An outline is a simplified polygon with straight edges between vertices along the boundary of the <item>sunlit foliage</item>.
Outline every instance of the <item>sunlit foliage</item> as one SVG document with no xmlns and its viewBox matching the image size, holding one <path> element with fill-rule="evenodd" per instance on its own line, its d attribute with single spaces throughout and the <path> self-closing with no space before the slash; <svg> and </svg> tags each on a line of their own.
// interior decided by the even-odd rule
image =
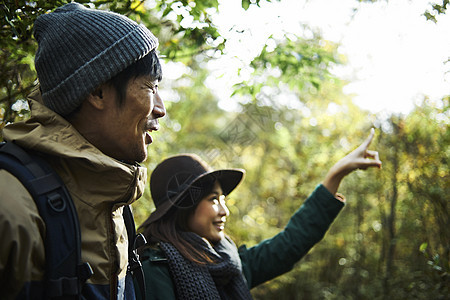
<svg viewBox="0 0 450 300">
<path fill-rule="evenodd" d="M 364 140 L 371 126 L 376 128 L 376 137 L 371 147 L 379 151 L 383 166 L 381 170 L 356 171 L 345 179 L 340 190 L 347 198 L 347 204 L 323 240 L 290 272 L 252 290 L 255 299 L 446 299 L 449 294 L 450 218 L 448 203 L 450 177 L 449 173 L 450 141 L 450 96 L 434 101 L 425 97 L 409 115 L 373 115 L 355 106 L 350 95 L 343 93 L 344 82 L 331 73 L 332 66 L 346 61 L 337 51 L 337 46 L 314 33 L 308 39 L 290 35 L 277 39 L 270 39 L 250 65 L 252 72 L 248 79 L 234 86 L 229 101 L 236 104 L 236 109 L 228 112 L 220 108 L 218 96 L 204 84 L 210 75 L 203 63 L 224 49 L 225 41 L 219 36 L 210 16 L 218 7 L 217 1 L 153 1 L 151 6 L 146 6 L 140 1 L 84 1 L 87 5 L 109 8 L 126 14 L 145 23 L 161 40 L 160 52 L 166 62 L 175 61 L 184 66 L 177 79 L 164 79 L 159 88 L 169 92 L 166 101 L 167 115 L 161 122 L 161 130 L 155 133 L 146 164 L 150 172 L 158 162 L 170 155 L 186 152 L 196 152 L 215 168 L 238 167 L 248 170 L 245 180 L 227 201 L 231 214 L 226 228 L 238 245 L 251 246 L 278 233 L 334 163 Z M 25 99 L 28 90 L 34 83 L 33 55 L 36 45 L 31 39 L 31 24 L 38 14 L 44 13 L 67 1 L 3 1 L 0 10 L 2 19 L 0 60 L 2 71 L 0 75 L 0 117 L 3 123 L 25 118 L 27 110 Z M 137 224 L 141 224 L 154 208 L 148 186 L 143 197 L 133 205 Z M 259 1 L 242 1 L 242 6 L 258 5 Z"/>
</svg>

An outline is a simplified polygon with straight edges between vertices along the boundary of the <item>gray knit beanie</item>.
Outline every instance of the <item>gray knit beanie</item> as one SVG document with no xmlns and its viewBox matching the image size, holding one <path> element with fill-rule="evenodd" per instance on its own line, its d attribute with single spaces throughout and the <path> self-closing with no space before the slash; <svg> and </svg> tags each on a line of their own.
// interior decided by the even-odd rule
<svg viewBox="0 0 450 300">
<path fill-rule="evenodd" d="M 57 9 L 51 13 L 39 16 L 34 24 L 34 35 L 38 43 L 38 48 L 35 58 L 35 65 L 41 87 L 42 97 L 46 106 L 61 115 L 67 115 L 80 105 L 87 95 L 100 85 L 104 83 L 144 56 L 157 47 L 159 41 L 145 26 L 141 25 L 120 14 L 87 8 L 77 3 L 69 3 Z"/>
</svg>

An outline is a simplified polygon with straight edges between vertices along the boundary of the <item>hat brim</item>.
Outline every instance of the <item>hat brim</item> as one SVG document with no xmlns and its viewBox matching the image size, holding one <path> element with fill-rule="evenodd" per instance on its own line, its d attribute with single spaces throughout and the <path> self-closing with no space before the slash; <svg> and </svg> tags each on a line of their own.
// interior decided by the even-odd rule
<svg viewBox="0 0 450 300">
<path fill-rule="evenodd" d="M 220 184 L 224 195 L 229 195 L 240 183 L 243 179 L 246 171 L 242 169 L 223 169 L 204 173 L 191 182 L 184 190 L 179 192 L 178 194 L 162 204 L 151 214 L 148 221 L 151 223 L 161 218 L 169 212 L 173 208 L 177 208 L 184 209 L 195 206 L 200 199 L 196 196 L 196 190 L 202 183 L 210 181 L 214 182 L 217 180 Z M 195 200 L 187 203 L 186 204 L 187 198 Z M 189 194 L 195 197 L 185 197 Z"/>
</svg>

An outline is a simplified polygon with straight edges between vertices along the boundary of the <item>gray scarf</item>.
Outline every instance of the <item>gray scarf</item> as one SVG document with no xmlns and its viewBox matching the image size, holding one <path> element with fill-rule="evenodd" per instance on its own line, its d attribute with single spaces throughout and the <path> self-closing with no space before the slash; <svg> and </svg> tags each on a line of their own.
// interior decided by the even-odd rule
<svg viewBox="0 0 450 300">
<path fill-rule="evenodd" d="M 183 257 L 180 253 L 172 244 L 163 242 L 160 243 L 161 248 L 167 256 L 169 265 L 169 269 L 175 283 L 177 299 L 203 299 L 207 300 L 216 299 L 252 299 L 250 292 L 243 275 L 241 261 L 234 243 L 228 238 L 223 239 L 213 247 L 196 234 L 189 232 L 183 232 L 182 237 L 188 242 L 198 249 L 208 254 L 215 262 L 207 265 L 201 265 L 190 261 Z"/>
</svg>

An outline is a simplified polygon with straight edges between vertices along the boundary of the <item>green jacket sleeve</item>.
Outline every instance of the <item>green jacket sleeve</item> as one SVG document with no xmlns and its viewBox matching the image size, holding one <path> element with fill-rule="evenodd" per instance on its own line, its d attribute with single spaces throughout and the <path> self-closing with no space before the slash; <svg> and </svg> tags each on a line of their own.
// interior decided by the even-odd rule
<svg viewBox="0 0 450 300">
<path fill-rule="evenodd" d="M 148 248 L 141 254 L 142 266 L 144 271 L 146 290 L 146 300 L 167 300 L 176 299 L 175 292 L 175 287 L 170 274 L 167 260 L 161 250 L 156 248 Z M 138 290 L 136 290 L 137 298 L 138 300 L 141 296 Z M 137 281 L 134 287 L 138 287 Z"/>
<path fill-rule="evenodd" d="M 337 200 L 323 185 L 319 185 L 303 204 L 291 218 L 284 230 L 272 238 L 263 241 L 253 247 L 247 249 L 245 246 L 238 248 L 242 263 L 244 276 L 250 289 L 266 281 L 276 277 L 291 270 L 296 262 L 300 260 L 315 244 L 321 240 L 331 224 L 344 205 L 341 201 Z"/>
</svg>

